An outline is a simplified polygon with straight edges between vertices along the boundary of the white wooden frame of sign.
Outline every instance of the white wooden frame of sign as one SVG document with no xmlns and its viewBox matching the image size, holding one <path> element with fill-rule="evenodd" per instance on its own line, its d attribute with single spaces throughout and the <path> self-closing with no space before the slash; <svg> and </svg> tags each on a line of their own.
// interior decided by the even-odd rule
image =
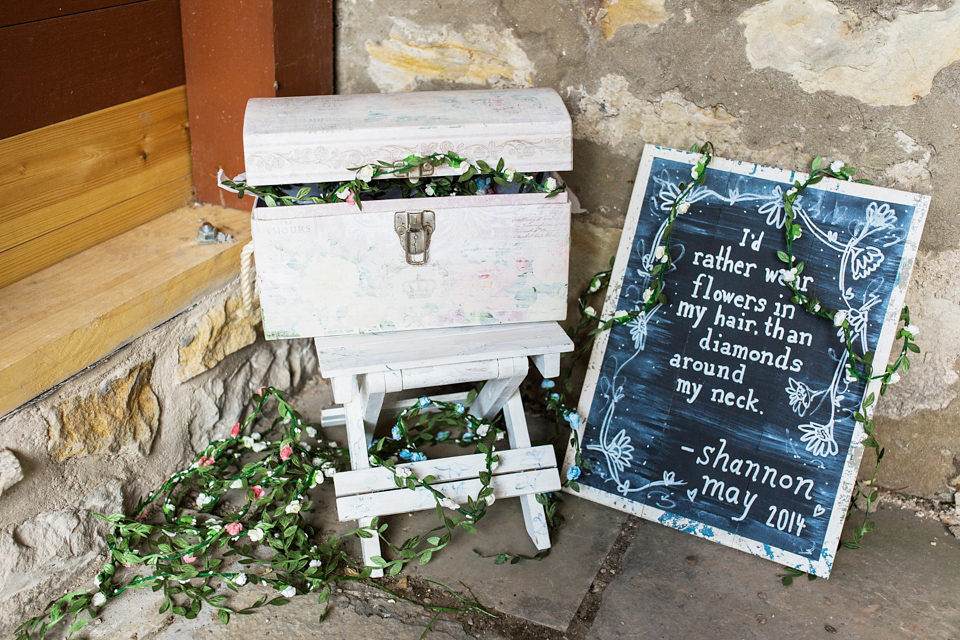
<svg viewBox="0 0 960 640">
<path fill-rule="evenodd" d="M 853 491 L 864 447 L 861 443 L 866 436 L 858 422 L 851 440 L 827 529 L 821 559 L 814 560 L 729 532 L 640 503 L 623 496 L 580 484 L 579 496 L 685 532 L 823 577 L 829 576 L 844 522 L 846 509 Z M 875 362 L 884 363 L 888 361 L 898 328 L 898 323 L 929 203 L 930 197 L 869 185 L 831 179 L 826 179 L 807 189 L 829 191 L 872 199 L 888 203 L 916 207 L 907 233 L 898 278 L 892 290 L 875 353 Z M 647 145 L 644 149 L 634 186 L 630 205 L 601 316 L 606 319 L 614 316 L 624 282 L 626 266 L 635 241 L 637 227 L 654 160 L 660 158 L 687 164 L 692 167 L 698 162 L 699 154 Z M 608 343 L 609 332 L 602 332 L 597 338 L 592 351 L 578 408 L 583 419 L 579 431 L 581 447 L 591 444 L 583 440 Z M 727 172 L 783 183 L 804 182 L 808 174 L 715 157 L 706 172 Z M 875 380 L 868 384 L 865 394 L 874 393 L 878 399 L 882 382 Z M 574 464 L 574 453 L 571 448 L 564 459 L 563 472 Z M 681 218 L 676 223 L 681 226 L 685 220 Z M 873 405 L 867 412 L 872 415 Z"/>
<path fill-rule="evenodd" d="M 497 451 L 501 464 L 494 470 L 491 484 L 496 498 L 520 497 L 527 532 L 538 551 L 551 547 L 543 506 L 535 500 L 537 494 L 561 489 L 555 454 L 550 446 L 532 447 L 518 387 L 528 372 L 528 357 L 546 378 L 559 375 L 560 354 L 573 350 L 573 342 L 556 322 L 439 329 L 319 338 L 315 339 L 321 375 L 331 380 L 335 401 L 344 407 L 322 411 L 321 422 L 324 427 L 346 425 L 352 471 L 337 473 L 334 478 L 339 520 L 357 520 L 360 526 L 369 526 L 374 517 L 435 508 L 434 495 L 425 489 L 397 489 L 391 470 L 369 467 L 368 449 L 387 393 L 466 382 L 487 381 L 468 409 L 472 415 L 490 421 L 503 408 L 510 450 Z M 486 469 L 484 454 L 476 454 L 397 464 L 396 468 L 409 468 L 418 479 L 433 474 L 437 479 L 433 487 L 460 504 L 470 496 L 476 497 L 481 488 L 479 473 Z M 364 564 L 375 567 L 370 558 L 381 555 L 379 537 L 360 539 Z M 465 402 L 466 393 L 435 397 L 446 402 Z M 387 409 L 401 409 L 416 403 L 416 399 L 386 404 Z M 373 577 L 382 576 L 382 570 L 374 568 Z"/>
</svg>

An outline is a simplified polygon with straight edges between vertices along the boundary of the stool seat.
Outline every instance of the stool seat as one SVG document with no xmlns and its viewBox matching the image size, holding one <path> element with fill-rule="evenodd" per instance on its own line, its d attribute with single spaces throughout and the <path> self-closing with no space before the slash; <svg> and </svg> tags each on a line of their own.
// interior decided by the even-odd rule
<svg viewBox="0 0 960 640">
<path fill-rule="evenodd" d="M 517 469 L 506 464 L 491 484 L 496 498 L 519 497 L 528 534 L 538 549 L 548 549 L 550 542 L 543 506 L 536 501 L 536 493 L 560 490 L 560 480 L 552 448 L 532 448 L 518 388 L 528 371 L 528 357 L 546 378 L 558 376 L 560 353 L 573 351 L 573 343 L 558 323 L 550 322 L 420 330 L 317 338 L 315 342 L 321 375 L 331 380 L 335 401 L 344 407 L 325 410 L 320 418 L 323 426 L 345 423 L 352 471 L 334 476 L 340 521 L 357 519 L 361 527 L 369 526 L 373 517 L 430 508 L 435 504 L 432 494 L 425 490 L 397 489 L 388 470 L 369 469 L 368 450 L 386 393 L 466 382 L 485 382 L 468 409 L 473 416 L 490 421 L 503 409 L 511 460 L 524 461 Z M 433 487 L 460 503 L 469 492 L 479 490 L 478 463 L 468 455 L 443 459 L 445 467 L 461 469 Z M 370 559 L 380 555 L 379 537 L 360 539 L 365 564 L 374 568 L 374 578 L 383 574 Z M 398 469 L 407 466 L 420 477 L 424 463 L 397 464 Z M 466 399 L 466 393 L 443 397 L 445 401 L 458 402 Z M 413 400 L 393 404 L 388 408 L 400 409 L 413 404 Z"/>
</svg>

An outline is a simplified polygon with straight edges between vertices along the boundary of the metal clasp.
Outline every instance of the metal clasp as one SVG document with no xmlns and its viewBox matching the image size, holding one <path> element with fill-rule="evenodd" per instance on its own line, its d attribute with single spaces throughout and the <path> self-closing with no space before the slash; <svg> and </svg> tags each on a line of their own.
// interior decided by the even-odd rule
<svg viewBox="0 0 960 640">
<path fill-rule="evenodd" d="M 395 230 L 400 239 L 401 245 L 405 251 L 407 263 L 413 265 L 422 265 L 426 263 L 430 238 L 435 228 L 435 212 L 426 210 L 415 212 L 395 212 Z"/>
<path fill-rule="evenodd" d="M 411 168 L 405 171 L 397 171 L 392 174 L 393 177 L 401 178 L 416 179 L 423 177 L 432 176 L 434 173 L 434 167 L 428 160 L 420 165 Z M 399 161 L 394 164 L 395 167 L 402 167 L 406 166 L 406 162 Z"/>
</svg>

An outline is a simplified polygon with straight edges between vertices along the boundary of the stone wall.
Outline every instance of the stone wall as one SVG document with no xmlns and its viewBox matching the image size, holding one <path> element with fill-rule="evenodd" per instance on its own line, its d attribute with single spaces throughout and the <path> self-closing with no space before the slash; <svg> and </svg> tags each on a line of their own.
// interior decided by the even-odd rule
<svg viewBox="0 0 960 640">
<path fill-rule="evenodd" d="M 878 430 L 888 453 L 880 474 L 880 484 L 918 495 L 947 499 L 960 481 L 960 402 L 956 402 L 960 348 L 960 292 L 954 284 L 960 265 L 960 217 L 955 204 L 960 197 L 960 2 L 920 0 L 743 0 L 696 2 L 688 0 L 543 0 L 431 3 L 396 0 L 338 0 L 337 86 L 340 93 L 495 87 L 554 87 L 563 97 L 574 120 L 575 170 L 566 176 L 587 212 L 574 217 L 571 291 L 580 292 L 591 274 L 605 267 L 618 242 L 641 150 L 645 143 L 688 149 L 694 142 L 713 141 L 721 156 L 805 171 L 816 154 L 845 161 L 877 184 L 934 196 L 908 298 L 924 351 L 899 386 L 893 387 L 878 407 Z"/>
<path fill-rule="evenodd" d="M 316 359 L 310 340 L 266 342 L 258 334 L 255 320 L 242 309 L 238 283 L 234 283 L 33 401 L 0 419 L 0 636 L 6 637 L 13 627 L 52 598 L 92 577 L 106 558 L 105 527 L 92 513 L 108 514 L 134 507 L 137 501 L 186 464 L 211 440 L 227 436 L 232 425 L 247 414 L 251 394 L 263 384 L 294 391 L 316 373 Z"/>
</svg>

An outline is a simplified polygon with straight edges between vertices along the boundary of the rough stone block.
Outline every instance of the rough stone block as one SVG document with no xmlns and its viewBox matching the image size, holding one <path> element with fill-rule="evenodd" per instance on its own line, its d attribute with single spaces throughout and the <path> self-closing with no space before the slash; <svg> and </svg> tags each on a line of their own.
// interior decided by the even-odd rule
<svg viewBox="0 0 960 640">
<path fill-rule="evenodd" d="M 159 423 L 160 405 L 150 383 L 153 367 L 152 360 L 134 367 L 124 376 L 110 380 L 102 385 L 100 390 L 83 397 L 76 397 L 58 406 L 59 423 L 50 423 L 49 428 L 51 457 L 56 461 L 82 456 L 117 452 L 130 445 L 136 444 L 144 455 L 148 454 Z"/>
<path fill-rule="evenodd" d="M 178 381 L 182 382 L 212 368 L 228 355 L 254 343 L 257 337 L 256 327 L 260 320 L 258 316 L 247 311 L 240 296 L 227 298 L 222 305 L 214 306 L 191 328 L 191 334 L 184 336 L 184 344 L 179 347 L 179 359 L 176 374 Z"/>
<path fill-rule="evenodd" d="M 11 451 L 5 449 L 0 452 L 0 496 L 7 489 L 18 482 L 23 479 L 23 472 L 19 461 Z"/>
</svg>

